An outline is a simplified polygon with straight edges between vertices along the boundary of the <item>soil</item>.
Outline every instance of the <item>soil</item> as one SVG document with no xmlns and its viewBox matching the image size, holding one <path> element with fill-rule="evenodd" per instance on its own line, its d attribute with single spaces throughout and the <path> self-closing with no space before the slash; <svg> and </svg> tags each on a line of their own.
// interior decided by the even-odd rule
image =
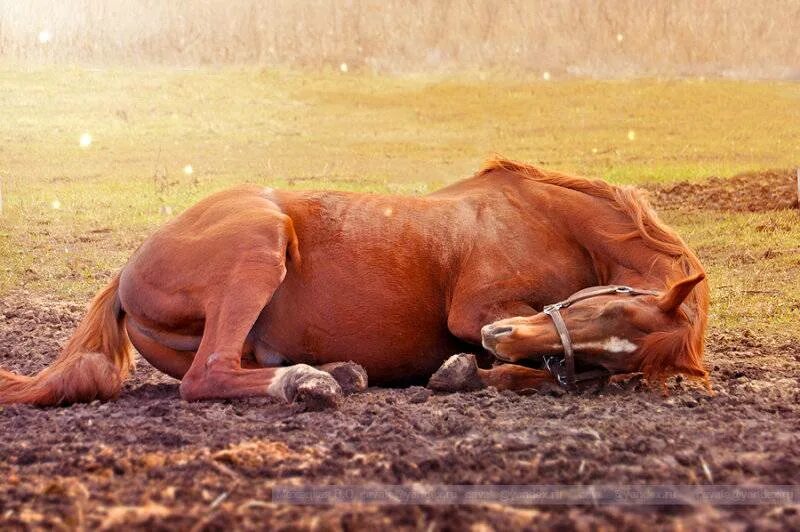
<svg viewBox="0 0 800 532">
<path fill-rule="evenodd" d="M 703 182 L 682 182 L 667 187 L 657 186 L 647 187 L 650 202 L 658 209 L 681 209 L 688 210 L 707 209 L 740 212 L 757 212 L 773 210 L 798 208 L 797 170 L 773 170 L 764 172 L 743 173 L 730 178 L 713 177 Z"/>
<path fill-rule="evenodd" d="M 131 529 L 230 529 L 234 527 L 277 529 L 356 529 L 367 527 L 488 530 L 527 527 L 650 529 L 732 528 L 800 529 L 799 506 L 716 507 L 689 502 L 679 507 L 573 506 L 513 506 L 496 503 L 465 506 L 342 505 L 338 506 L 303 506 L 272 503 L 271 494 L 274 485 L 391 483 L 468 484 L 800 484 L 800 349 L 796 342 L 744 333 L 709 333 L 707 360 L 716 394 L 712 396 L 680 380 L 670 384 L 670 397 L 644 390 L 595 390 L 576 395 L 522 395 L 490 389 L 464 393 L 432 394 L 423 388 L 373 389 L 347 398 L 339 408 L 315 413 L 268 399 L 187 403 L 178 398 L 178 383 L 142 362 L 116 402 L 44 409 L 15 405 L 0 408 L 0 529 L 79 528 Z M 50 362 L 82 314 L 82 306 L 16 293 L 0 301 L 0 367 L 30 374 Z"/>
</svg>

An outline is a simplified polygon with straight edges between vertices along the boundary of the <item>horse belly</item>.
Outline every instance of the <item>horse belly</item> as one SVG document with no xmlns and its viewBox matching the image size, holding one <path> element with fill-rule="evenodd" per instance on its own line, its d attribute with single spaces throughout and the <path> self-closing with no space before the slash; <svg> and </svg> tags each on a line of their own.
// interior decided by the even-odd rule
<svg viewBox="0 0 800 532">
<path fill-rule="evenodd" d="M 417 304 L 410 304 L 407 298 L 384 294 L 380 297 L 366 298 L 359 294 L 365 287 L 356 288 L 345 283 L 328 282 L 323 286 L 300 286 L 288 280 L 276 293 L 257 321 L 253 331 L 264 349 L 277 353 L 292 362 L 316 365 L 341 361 L 354 361 L 365 368 L 372 384 L 398 384 L 426 380 L 448 356 L 464 349 L 460 341 L 451 335 L 447 328 L 446 317 L 437 304 L 431 304 L 430 295 L 417 298 Z"/>
</svg>

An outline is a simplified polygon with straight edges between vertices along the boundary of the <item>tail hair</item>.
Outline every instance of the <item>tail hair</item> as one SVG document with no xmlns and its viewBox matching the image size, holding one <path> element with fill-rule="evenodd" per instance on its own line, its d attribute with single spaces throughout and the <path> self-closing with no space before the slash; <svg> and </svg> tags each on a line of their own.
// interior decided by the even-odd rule
<svg viewBox="0 0 800 532">
<path fill-rule="evenodd" d="M 124 314 L 118 298 L 119 277 L 118 273 L 107 286 L 98 293 L 90 304 L 86 315 L 53 364 L 33 376 L 20 375 L 0 369 L 0 404 L 20 403 L 47 406 L 112 399 L 117 396 L 127 376 L 133 368 L 133 351 L 124 327 Z"/>
</svg>

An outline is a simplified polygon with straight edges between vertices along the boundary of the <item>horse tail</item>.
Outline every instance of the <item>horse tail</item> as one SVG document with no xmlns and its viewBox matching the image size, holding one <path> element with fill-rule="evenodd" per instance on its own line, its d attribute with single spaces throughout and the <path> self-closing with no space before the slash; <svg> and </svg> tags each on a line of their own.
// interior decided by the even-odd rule
<svg viewBox="0 0 800 532">
<path fill-rule="evenodd" d="M 21 403 L 45 406 L 112 399 L 118 394 L 125 379 L 133 367 L 133 353 L 124 326 L 124 312 L 118 299 L 119 273 L 109 284 L 97 294 L 90 304 L 86 315 L 54 363 L 34 376 L 24 376 L 0 369 L 0 404 Z"/>
</svg>

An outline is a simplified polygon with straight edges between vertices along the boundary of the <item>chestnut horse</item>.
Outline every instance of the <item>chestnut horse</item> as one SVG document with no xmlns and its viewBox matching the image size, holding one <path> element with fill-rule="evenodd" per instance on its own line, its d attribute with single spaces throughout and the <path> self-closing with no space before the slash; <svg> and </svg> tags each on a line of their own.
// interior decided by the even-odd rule
<svg viewBox="0 0 800 532">
<path fill-rule="evenodd" d="M 708 383 L 702 360 L 709 291 L 699 259 L 674 232 L 665 226 L 634 190 L 495 159 L 477 174 L 422 198 L 339 192 L 281 191 L 250 185 L 217 193 L 196 204 L 152 234 L 90 305 L 86 316 L 53 365 L 31 378 L 0 370 L 0 403 L 58 404 L 114 398 L 133 364 L 131 344 L 156 368 L 181 380 L 180 395 L 187 400 L 265 395 L 322 404 L 336 403 L 343 383 L 358 390 L 367 384 L 355 363 L 363 367 L 371 383 L 398 384 L 428 379 L 446 361 L 443 370 L 459 367 L 461 381 L 514 390 L 553 380 L 548 372 L 510 363 L 479 370 L 472 359 L 450 357 L 466 351 L 507 361 L 536 360 L 563 347 L 544 306 L 587 288 L 625 284 L 648 292 L 634 296 L 612 292 L 577 301 L 561 312 L 577 359 L 617 371 L 642 372 L 652 384 L 679 373 Z"/>
</svg>

